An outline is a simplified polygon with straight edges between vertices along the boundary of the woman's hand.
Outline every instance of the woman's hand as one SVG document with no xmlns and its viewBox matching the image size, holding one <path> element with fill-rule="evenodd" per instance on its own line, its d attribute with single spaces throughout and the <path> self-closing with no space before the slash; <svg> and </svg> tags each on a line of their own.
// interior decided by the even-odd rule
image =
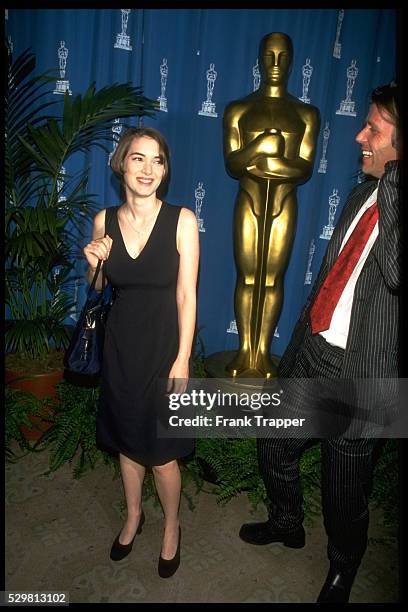
<svg viewBox="0 0 408 612">
<path fill-rule="evenodd" d="M 187 387 L 189 376 L 189 364 L 187 360 L 176 359 L 171 368 L 168 379 L 167 388 L 167 392 L 172 393 L 180 394 L 184 393 Z"/>
<path fill-rule="evenodd" d="M 85 255 L 90 267 L 94 269 L 96 268 L 99 260 L 106 261 L 109 256 L 113 241 L 109 235 L 105 235 L 107 236 L 97 239 L 93 240 L 84 247 L 83 251 Z"/>
</svg>

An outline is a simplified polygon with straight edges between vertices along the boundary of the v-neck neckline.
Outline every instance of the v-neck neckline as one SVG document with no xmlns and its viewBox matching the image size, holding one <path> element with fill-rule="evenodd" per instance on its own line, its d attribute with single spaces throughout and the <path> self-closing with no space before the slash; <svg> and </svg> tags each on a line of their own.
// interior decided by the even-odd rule
<svg viewBox="0 0 408 612">
<path fill-rule="evenodd" d="M 120 206 L 118 206 L 116 213 L 116 218 L 121 239 L 126 253 L 129 258 L 133 261 L 137 261 L 141 256 L 145 250 L 148 245 L 155 230 L 162 212 L 163 207 L 165 206 L 164 200 L 161 204 L 160 209 L 158 213 L 155 221 L 148 238 L 145 244 L 137 256 L 138 257 L 132 257 L 127 249 L 126 245 L 120 225 L 118 214 Z"/>
</svg>

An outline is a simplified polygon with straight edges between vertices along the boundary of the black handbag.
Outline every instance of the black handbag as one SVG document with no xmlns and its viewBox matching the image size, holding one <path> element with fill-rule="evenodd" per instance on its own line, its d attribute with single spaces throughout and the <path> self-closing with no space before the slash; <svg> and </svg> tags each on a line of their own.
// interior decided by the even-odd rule
<svg viewBox="0 0 408 612">
<path fill-rule="evenodd" d="M 102 260 L 99 260 L 93 279 L 88 291 L 87 298 L 74 330 L 68 347 L 64 356 L 64 378 L 69 382 L 76 385 L 93 387 L 98 385 L 102 368 L 104 339 L 106 322 L 114 297 L 113 287 L 106 279 L 104 267 L 102 267 L 102 291 L 98 293 L 95 289 L 96 280 L 101 268 Z M 107 209 L 106 215 L 111 215 L 111 209 Z"/>
</svg>

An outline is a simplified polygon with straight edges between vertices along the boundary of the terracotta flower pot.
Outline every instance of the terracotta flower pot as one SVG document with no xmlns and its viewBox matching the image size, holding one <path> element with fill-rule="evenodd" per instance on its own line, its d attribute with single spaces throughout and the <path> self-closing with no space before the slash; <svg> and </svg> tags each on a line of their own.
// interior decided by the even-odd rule
<svg viewBox="0 0 408 612">
<path fill-rule="evenodd" d="M 26 392 L 30 392 L 36 397 L 40 399 L 46 397 L 56 398 L 56 385 L 63 379 L 63 370 L 54 371 L 40 374 L 35 374 L 23 375 L 12 370 L 6 368 L 5 377 L 5 382 L 11 388 L 21 390 Z M 43 432 L 50 428 L 51 422 L 48 420 L 49 414 L 44 414 L 43 417 L 30 416 L 29 418 L 35 427 L 31 430 L 23 424 L 20 429 L 27 440 L 34 441 L 39 439 Z"/>
</svg>

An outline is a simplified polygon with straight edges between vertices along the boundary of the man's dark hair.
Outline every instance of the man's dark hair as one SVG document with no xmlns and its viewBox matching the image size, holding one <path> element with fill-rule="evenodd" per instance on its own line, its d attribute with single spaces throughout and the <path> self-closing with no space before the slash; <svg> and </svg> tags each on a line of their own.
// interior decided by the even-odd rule
<svg viewBox="0 0 408 612">
<path fill-rule="evenodd" d="M 380 86 L 373 90 L 371 97 L 372 103 L 376 105 L 380 113 L 383 109 L 387 113 L 387 117 L 383 117 L 388 121 L 390 116 L 395 127 L 392 144 L 396 149 L 401 137 L 400 98 L 400 93 L 398 85 L 393 80 L 391 83 Z"/>
</svg>

